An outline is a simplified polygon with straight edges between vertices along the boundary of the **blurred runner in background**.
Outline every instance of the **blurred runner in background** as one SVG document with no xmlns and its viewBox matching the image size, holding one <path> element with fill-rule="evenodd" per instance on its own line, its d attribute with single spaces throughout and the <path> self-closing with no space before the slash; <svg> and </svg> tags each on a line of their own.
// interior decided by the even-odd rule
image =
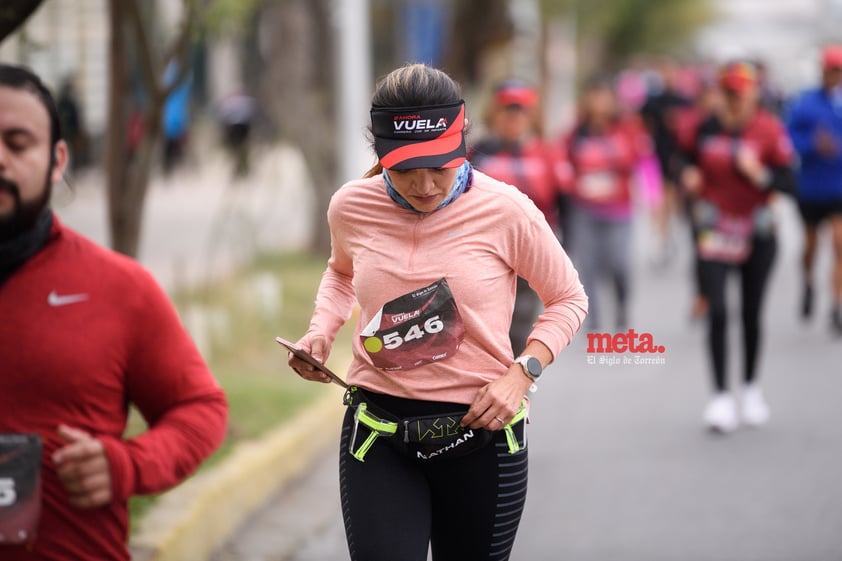
<svg viewBox="0 0 842 561">
<path fill-rule="evenodd" d="M 182 162 L 187 148 L 190 118 L 190 102 L 192 83 L 188 76 L 172 91 L 165 101 L 162 118 L 163 144 L 163 156 L 162 165 L 165 176 L 169 174 Z M 170 63 L 165 70 L 164 81 L 168 86 L 178 78 L 178 66 L 174 63 Z"/>
<path fill-rule="evenodd" d="M 691 101 L 677 89 L 677 84 L 679 68 L 676 62 L 668 58 L 663 58 L 658 65 L 660 82 L 650 94 L 641 111 L 641 115 L 652 137 L 661 169 L 663 190 L 662 204 L 655 212 L 654 219 L 659 245 L 654 256 L 654 263 L 661 266 L 666 265 L 671 259 L 675 251 L 674 241 L 672 237 L 672 222 L 679 206 L 679 194 L 676 170 L 676 156 L 678 149 L 676 134 L 676 115 L 680 109 L 691 106 Z"/>
<path fill-rule="evenodd" d="M 759 106 L 758 80 L 754 66 L 748 62 L 738 61 L 724 66 L 719 73 L 719 83 L 724 93 L 724 102 L 714 113 L 697 126 L 686 147 L 686 159 L 681 168 L 681 183 L 695 198 L 693 216 L 702 292 L 709 305 L 709 340 L 714 394 L 704 412 L 704 422 L 709 428 L 726 433 L 737 428 L 741 419 L 747 425 L 758 426 L 768 422 L 770 411 L 758 383 L 757 366 L 761 340 L 761 315 L 763 300 L 777 249 L 774 219 L 770 205 L 774 191 L 794 193 L 795 181 L 791 167 L 793 152 L 782 122 Z M 743 377 L 740 405 L 728 390 L 727 365 L 727 321 L 726 280 L 732 271 L 738 272 L 740 277 L 744 356 Z"/>
<path fill-rule="evenodd" d="M 772 79 L 765 61 L 761 59 L 756 59 L 752 61 L 758 74 L 758 78 L 760 94 L 759 102 L 762 107 L 771 113 L 777 116 L 781 116 L 786 100 L 786 96 L 784 93 Z"/>
<path fill-rule="evenodd" d="M 76 90 L 74 79 L 70 77 L 65 80 L 60 90 L 57 100 L 57 107 L 61 123 L 63 136 L 68 145 L 70 156 L 69 165 L 73 171 L 79 170 L 89 162 L 88 137 L 84 124 L 81 107 Z"/>
<path fill-rule="evenodd" d="M 788 130 L 800 158 L 798 203 L 804 226 L 805 240 L 802 265 L 803 283 L 801 314 L 806 319 L 813 314 L 815 293 L 814 289 L 813 272 L 820 227 L 827 223 L 832 242 L 834 257 L 831 284 L 832 299 L 831 310 L 831 326 L 837 335 L 842 335 L 842 45 L 830 45 L 825 48 L 822 55 L 822 82 L 819 87 L 803 92 L 794 102 L 788 114 Z"/>
<path fill-rule="evenodd" d="M 628 325 L 628 298 L 630 287 L 632 196 L 632 178 L 638 160 L 640 128 L 620 118 L 619 107 L 610 81 L 599 79 L 589 83 L 582 100 L 579 120 L 575 127 L 564 139 L 563 144 L 571 172 L 568 180 L 573 202 L 571 216 L 572 241 L 568 246 L 589 298 L 589 313 L 586 323 L 589 330 L 598 329 L 603 321 L 599 285 L 603 279 L 609 280 L 615 295 L 615 327 L 622 332 Z"/>
<path fill-rule="evenodd" d="M 516 187 L 530 198 L 543 213 L 545 217 L 558 236 L 561 229 L 560 190 L 555 178 L 555 169 L 561 152 L 552 153 L 550 145 L 542 140 L 540 124 L 539 97 L 538 91 L 524 80 L 511 79 L 501 83 L 496 87 L 485 116 L 485 123 L 489 133 L 477 142 L 468 152 L 468 158 L 475 167 L 492 177 Z M 540 298 L 529 286 L 525 279 L 519 277 L 517 283 L 517 294 L 510 332 L 510 338 L 514 352 L 519 353 L 525 348 L 528 336 L 542 308 Z"/>
<path fill-rule="evenodd" d="M 255 98 L 240 92 L 235 92 L 222 99 L 219 106 L 219 116 L 222 126 L 224 143 L 231 155 L 234 163 L 234 177 L 243 177 L 249 175 L 250 167 L 251 131 L 256 114 L 257 104 Z"/>
</svg>

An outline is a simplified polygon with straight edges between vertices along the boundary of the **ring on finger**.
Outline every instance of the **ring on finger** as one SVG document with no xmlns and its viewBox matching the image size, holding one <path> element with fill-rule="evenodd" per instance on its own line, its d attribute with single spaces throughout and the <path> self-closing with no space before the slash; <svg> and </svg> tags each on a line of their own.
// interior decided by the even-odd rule
<svg viewBox="0 0 842 561">
<path fill-rule="evenodd" d="M 498 421 L 502 424 L 506 424 L 505 423 L 504 419 L 500 418 L 499 416 L 495 416 L 494 419 Z"/>
</svg>

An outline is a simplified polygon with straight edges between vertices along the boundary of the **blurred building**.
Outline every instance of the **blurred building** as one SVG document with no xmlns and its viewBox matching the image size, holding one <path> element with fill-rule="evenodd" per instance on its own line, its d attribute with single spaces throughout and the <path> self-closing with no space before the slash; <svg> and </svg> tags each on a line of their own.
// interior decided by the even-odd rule
<svg viewBox="0 0 842 561">
<path fill-rule="evenodd" d="M 109 28 L 106 0 L 51 0 L 43 4 L 24 26 L 0 45 L 0 61 L 24 64 L 35 70 L 55 93 L 66 79 L 73 78 L 79 98 L 85 127 L 94 136 L 100 136 L 105 130 L 107 103 L 108 68 L 107 47 Z"/>
<path fill-rule="evenodd" d="M 84 127 L 92 139 L 103 139 L 106 129 L 109 70 L 108 49 L 110 26 L 107 0 L 50 0 L 43 3 L 21 28 L 0 45 L 0 61 L 27 65 L 39 74 L 56 95 L 67 78 L 73 78 L 83 120 Z M 203 55 L 207 57 L 207 74 L 202 92 L 212 103 L 242 86 L 241 54 L 237 41 L 228 37 L 216 38 Z M 154 4 L 142 1 L 141 8 L 156 14 L 154 20 L 158 24 L 151 34 L 157 45 L 168 45 L 175 34 L 181 21 L 183 0 L 157 0 Z"/>
<path fill-rule="evenodd" d="M 765 62 L 770 71 L 770 76 L 787 94 L 817 82 L 819 73 L 818 57 L 822 45 L 831 41 L 842 42 L 842 0 L 714 0 L 720 18 L 699 33 L 696 42 L 697 52 L 716 61 L 739 57 L 759 58 Z"/>
</svg>

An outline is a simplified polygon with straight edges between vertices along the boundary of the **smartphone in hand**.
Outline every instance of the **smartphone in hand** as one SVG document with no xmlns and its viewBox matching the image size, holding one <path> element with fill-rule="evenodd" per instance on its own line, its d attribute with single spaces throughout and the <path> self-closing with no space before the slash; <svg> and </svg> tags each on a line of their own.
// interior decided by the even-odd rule
<svg viewBox="0 0 842 561">
<path fill-rule="evenodd" d="M 332 371 L 325 365 L 316 359 L 309 353 L 294 343 L 280 337 L 276 337 L 276 342 L 283 346 L 297 358 L 309 364 L 325 374 L 335 383 L 347 389 L 348 385 L 344 380 Z"/>
</svg>

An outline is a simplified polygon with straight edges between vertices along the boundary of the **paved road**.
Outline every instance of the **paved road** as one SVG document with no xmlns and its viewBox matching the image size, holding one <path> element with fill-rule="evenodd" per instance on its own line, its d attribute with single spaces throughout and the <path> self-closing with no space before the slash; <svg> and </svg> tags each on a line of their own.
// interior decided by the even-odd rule
<svg viewBox="0 0 842 561">
<path fill-rule="evenodd" d="M 549 369 L 533 402 L 530 430 L 530 486 L 526 510 L 512 559 L 522 561 L 831 561 L 842 560 L 842 485 L 838 482 L 842 457 L 842 409 L 837 405 L 842 391 L 842 340 L 830 337 L 824 311 L 809 325 L 796 320 L 799 234 L 793 205 L 783 202 L 780 252 L 769 295 L 766 316 L 767 335 L 761 368 L 765 391 L 772 407 L 772 424 L 760 430 L 744 429 L 724 438 L 703 431 L 700 416 L 709 391 L 703 327 L 689 323 L 690 269 L 685 255 L 664 270 L 653 271 L 646 261 L 650 236 L 642 220 L 636 231 L 635 299 L 631 323 L 637 332 L 652 332 L 657 344 L 666 346 L 663 365 L 588 364 L 583 335 Z M 305 477 L 269 500 L 216 555 L 213 561 L 316 561 L 348 559 L 339 512 L 335 449 L 330 449 Z M 732 349 L 739 350 L 736 312 L 732 320 Z M 734 352 L 730 359 L 736 373 L 740 352 Z M 826 268 L 829 257 L 825 251 L 819 260 Z"/>
</svg>

